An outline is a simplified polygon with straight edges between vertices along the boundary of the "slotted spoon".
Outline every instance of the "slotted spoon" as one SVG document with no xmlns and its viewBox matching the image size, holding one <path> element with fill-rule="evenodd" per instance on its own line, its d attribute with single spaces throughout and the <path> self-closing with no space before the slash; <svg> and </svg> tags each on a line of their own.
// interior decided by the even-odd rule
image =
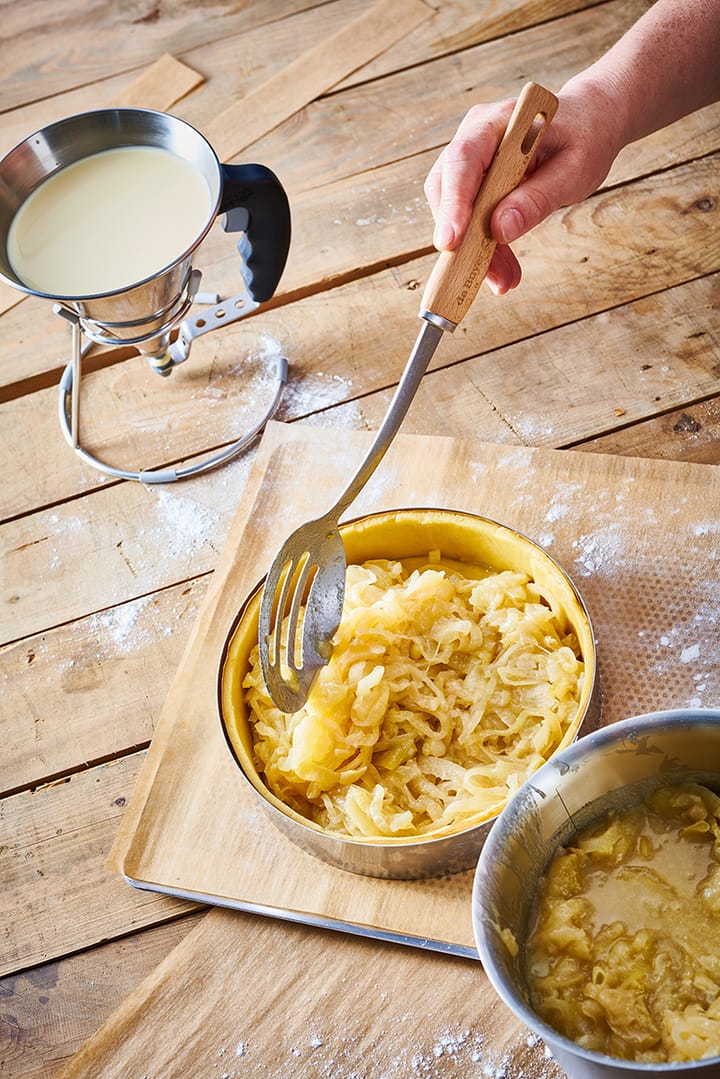
<svg viewBox="0 0 720 1079">
<path fill-rule="evenodd" d="M 325 514 L 300 526 L 286 539 L 271 564 L 262 592 L 258 629 L 259 652 L 264 680 L 272 700 L 283 712 L 297 712 L 306 701 L 316 676 L 332 655 L 332 639 L 340 623 L 345 590 L 346 556 L 337 522 L 376 469 L 401 424 L 443 332 L 454 330 L 469 308 L 487 271 L 495 246 L 488 226 L 493 208 L 519 183 L 541 138 L 554 115 L 558 102 L 552 93 L 531 82 L 522 91 L 504 135 L 478 193 L 467 234 L 457 251 L 440 253 L 422 296 L 420 316 L 424 323 L 378 433 L 360 467 L 338 499 Z"/>
</svg>

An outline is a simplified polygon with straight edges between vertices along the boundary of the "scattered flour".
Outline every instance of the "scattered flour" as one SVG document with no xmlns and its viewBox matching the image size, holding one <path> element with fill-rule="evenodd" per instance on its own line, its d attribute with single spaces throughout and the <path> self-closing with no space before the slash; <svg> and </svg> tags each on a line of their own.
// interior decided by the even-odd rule
<svg viewBox="0 0 720 1079">
<path fill-rule="evenodd" d="M 281 408 L 282 415 L 296 419 L 342 403 L 353 394 L 353 383 L 346 378 L 335 374 L 327 374 L 321 371 L 311 371 L 301 376 L 290 377 L 284 391 Z"/>
<path fill-rule="evenodd" d="M 582 497 L 582 486 L 578 483 L 565 482 L 557 484 L 549 507 L 545 515 L 545 522 L 554 523 L 561 520 L 572 513 L 575 506 Z"/>
<path fill-rule="evenodd" d="M 617 521 L 583 535 L 573 542 L 572 546 L 578 553 L 575 559 L 574 568 L 575 573 L 581 576 L 586 576 L 610 573 L 619 566 L 626 564 L 628 538 L 626 529 L 621 522 Z"/>
<path fill-rule="evenodd" d="M 409 1049 L 404 1025 L 414 1019 L 411 1014 L 387 1019 L 389 1029 L 381 1029 L 375 1044 L 364 1044 L 351 1029 L 335 1036 L 311 1034 L 304 1046 L 298 1040 L 285 1048 L 279 1043 L 273 1060 L 255 1058 L 247 1050 L 247 1043 L 240 1042 L 234 1056 L 239 1059 L 232 1068 L 225 1061 L 226 1048 L 222 1047 L 214 1059 L 212 1074 L 224 1079 L 264 1079 L 271 1075 L 277 1079 L 295 1079 L 299 1076 L 311 1076 L 317 1079 L 454 1079 L 564 1079 L 564 1075 L 539 1037 L 529 1031 L 519 1038 L 517 1044 L 501 1050 L 494 1050 L 487 1036 L 467 1028 L 454 1030 L 448 1027 L 425 1039 L 422 1046 Z M 391 1029 L 397 1023 L 401 1029 Z"/>
<path fill-rule="evenodd" d="M 148 485 L 147 490 L 156 515 L 155 520 L 137 534 L 134 545 L 128 540 L 124 547 L 127 554 L 133 546 L 132 555 L 147 565 L 156 565 L 159 555 L 166 559 L 178 560 L 186 564 L 188 573 L 201 572 L 210 567 L 193 561 L 206 548 L 212 550 L 212 564 L 223 543 L 247 481 L 253 457 L 243 453 L 239 457 L 200 477 L 196 488 L 193 480 L 162 485 Z M 191 496 L 196 489 L 203 501 Z M 145 538 L 146 533 L 150 541 L 146 548 Z"/>
<path fill-rule="evenodd" d="M 415 220 L 415 215 L 420 209 L 423 213 L 427 213 L 427 205 L 423 197 L 416 196 L 410 203 L 406 203 L 403 207 L 398 207 L 389 203 L 386 208 L 386 212 L 390 218 L 397 218 L 402 217 L 406 222 L 411 223 Z M 355 218 L 356 227 L 364 228 L 373 225 L 384 225 L 387 221 L 387 216 L 371 213 L 366 216 Z"/>
<path fill-rule="evenodd" d="M 232 396 L 248 415 L 257 412 L 259 418 L 272 401 L 272 394 L 276 379 L 276 361 L 282 354 L 278 348 L 277 355 L 270 351 L 261 356 L 250 357 L 249 360 L 261 360 L 250 368 L 247 360 L 243 361 L 230 368 L 210 373 L 207 384 L 200 393 L 190 395 L 195 398 L 201 398 L 204 403 L 213 406 L 225 401 Z"/>
<path fill-rule="evenodd" d="M 316 414 L 308 416 L 306 421 L 309 426 L 320 428 L 336 429 L 339 423 L 346 424 L 348 428 L 361 429 L 365 426 L 363 415 L 360 408 L 356 402 L 351 401 L 338 408 L 334 408 L 330 411 L 321 411 Z"/>
<path fill-rule="evenodd" d="M 720 531 L 720 520 L 713 520 L 708 522 L 699 522 L 692 527 L 692 534 L 699 538 L 711 535 L 717 535 Z"/>
<path fill-rule="evenodd" d="M 533 474 L 533 470 L 530 466 L 531 459 L 528 447 L 520 446 L 503 447 L 504 453 L 497 458 L 496 466 L 497 470 L 501 470 L 505 468 L 516 469 L 520 469 L 520 475 L 524 477 L 527 483 L 532 487 L 536 487 L 536 480 Z"/>
<path fill-rule="evenodd" d="M 104 612 L 92 616 L 90 620 L 90 635 L 96 638 L 103 634 L 115 646 L 117 651 L 134 651 L 138 643 L 137 637 L 138 623 L 139 616 L 145 611 L 150 601 L 150 597 L 141 597 L 136 600 Z M 155 631 L 161 627 L 152 626 L 152 635 L 145 628 L 140 635 L 144 643 L 156 637 Z M 171 631 L 169 627 L 165 625 L 164 630 L 165 635 Z"/>
<path fill-rule="evenodd" d="M 557 426 L 538 416 L 533 416 L 530 412 L 526 412 L 512 417 L 512 426 L 515 432 L 530 446 L 554 445 L 558 436 Z"/>
<path fill-rule="evenodd" d="M 160 603 L 152 596 L 144 596 L 90 616 L 85 620 L 77 623 L 78 644 L 75 656 L 59 661 L 54 656 L 53 660 L 61 677 L 71 679 L 89 667 L 125 656 L 136 655 L 175 633 L 182 619 L 189 615 L 186 627 L 195 613 L 202 591 L 198 589 L 195 595 L 181 594 L 175 596 L 171 605 L 166 595 Z M 36 657 L 42 655 L 42 649 L 35 647 Z"/>
<path fill-rule="evenodd" d="M 49 568 L 56 570 L 69 558 L 73 556 L 73 540 L 80 535 L 87 522 L 81 517 L 63 517 L 53 512 L 49 517 L 49 521 L 51 528 L 51 545 L 49 559 Z"/>
<path fill-rule="evenodd" d="M 173 485 L 152 487 L 157 501 L 157 515 L 160 542 L 157 548 L 165 555 L 175 559 L 180 555 L 191 555 L 203 547 L 216 536 L 219 530 L 220 513 L 184 495 L 177 493 Z"/>
<path fill-rule="evenodd" d="M 282 343 L 272 336 L 265 334 L 259 336 L 258 344 L 253 353 L 256 358 L 264 362 L 269 363 L 275 362 L 285 355 L 287 350 L 283 343 Z"/>
<path fill-rule="evenodd" d="M 561 502 L 555 502 L 550 508 L 545 516 L 545 520 L 550 523 L 560 520 L 567 514 L 569 508 L 568 505 Z"/>
</svg>

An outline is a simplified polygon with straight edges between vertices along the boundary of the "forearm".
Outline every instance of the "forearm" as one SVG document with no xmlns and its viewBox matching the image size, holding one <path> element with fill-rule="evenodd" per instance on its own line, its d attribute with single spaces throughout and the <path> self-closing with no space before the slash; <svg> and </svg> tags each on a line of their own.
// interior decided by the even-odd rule
<svg viewBox="0 0 720 1079">
<path fill-rule="evenodd" d="M 602 184 L 619 152 L 627 146 L 720 98 L 720 0 L 657 0 L 605 55 L 567 81 L 558 94 L 559 106 L 524 180 L 494 208 L 490 227 L 498 246 L 487 279 L 498 292 L 515 286 L 520 278 L 519 266 L 507 247 L 560 207 L 575 204 L 593 193 Z M 471 108 L 426 178 L 425 191 L 436 219 L 435 244 L 440 249 L 453 249 L 462 240 L 479 186 L 506 127 L 513 102 L 508 100 Z"/>
<path fill-rule="evenodd" d="M 618 141 L 625 146 L 720 98 L 720 0 L 657 0 L 654 4 L 606 54 L 591 66 L 568 81 L 560 94 L 574 97 L 600 93 L 607 102 L 609 126 L 616 125 Z"/>
</svg>

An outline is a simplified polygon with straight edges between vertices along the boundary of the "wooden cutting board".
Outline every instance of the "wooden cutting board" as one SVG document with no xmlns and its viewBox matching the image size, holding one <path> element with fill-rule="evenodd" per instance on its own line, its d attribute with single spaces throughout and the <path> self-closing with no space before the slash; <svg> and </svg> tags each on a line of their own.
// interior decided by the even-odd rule
<svg viewBox="0 0 720 1079">
<path fill-rule="evenodd" d="M 470 912 L 471 872 L 431 881 L 384 881 L 361 877 L 328 866 L 291 844 L 267 819 L 236 769 L 224 742 L 217 713 L 217 671 L 223 643 L 243 598 L 263 575 L 281 541 L 298 523 L 324 510 L 358 464 L 370 442 L 370 434 L 274 423 L 267 428 L 250 480 L 157 727 L 156 734 L 111 855 L 111 864 L 137 886 L 217 904 L 474 957 Z M 720 472 L 713 467 L 486 444 L 473 440 L 401 435 L 352 509 L 351 515 L 403 506 L 439 506 L 479 513 L 515 527 L 546 547 L 573 578 L 589 609 L 597 637 L 605 723 L 655 709 L 693 705 L 716 706 L 720 701 L 720 574 L 717 555 Z"/>
<path fill-rule="evenodd" d="M 461 957 L 411 949 L 216 908 L 180 943 L 69 1062 L 56 1079 L 382 1079 L 564 1079 L 565 1074 L 546 1054 L 544 1044 L 521 1024 L 496 996 L 479 963 Z"/>
</svg>

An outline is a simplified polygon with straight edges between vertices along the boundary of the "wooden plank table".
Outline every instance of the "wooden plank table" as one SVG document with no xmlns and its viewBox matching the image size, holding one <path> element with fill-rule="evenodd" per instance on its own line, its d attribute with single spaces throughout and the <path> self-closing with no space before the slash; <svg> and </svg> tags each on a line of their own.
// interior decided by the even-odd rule
<svg viewBox="0 0 720 1079">
<path fill-rule="evenodd" d="M 0 1076 L 100 1075 L 214 1075 L 440 1076 L 458 1074 L 555 1075 L 554 1064 L 495 1000 L 477 963 L 234 912 L 211 910 L 126 885 L 105 863 L 252 467 L 255 447 L 234 463 L 192 481 L 150 489 L 108 478 L 81 462 L 64 443 L 57 421 L 57 382 L 70 350 L 67 328 L 45 303 L 29 297 L 0 314 L 0 545 L 3 561 L 0 655 L 0 731 L 4 748 L 0 787 Z M 434 259 L 423 177 L 470 103 L 516 93 L 530 77 L 554 89 L 603 50 L 650 5 L 643 0 L 428 0 L 427 11 L 395 42 L 305 98 L 234 159 L 261 161 L 278 172 L 293 210 L 293 243 L 285 275 L 268 309 L 199 341 L 188 364 L 162 383 L 131 350 L 95 350 L 83 381 L 83 439 L 98 455 L 123 465 L 191 460 L 236 438 L 268 395 L 268 362 L 284 352 L 292 372 L 277 419 L 340 431 L 377 427 L 416 333 L 417 301 Z M 404 432 L 714 465 L 720 462 L 720 189 L 720 107 L 711 107 L 624 151 L 601 190 L 581 205 L 559 212 L 515 247 L 525 270 L 522 287 L 500 299 L 483 290 L 459 332 L 444 340 L 405 422 Z M 66 1 L 7 7 L 0 44 L 0 152 L 56 118 L 141 93 L 205 131 L 226 109 L 338 34 L 369 10 L 365 0 L 251 0 L 235 5 L 87 5 Z M 237 257 L 228 236 L 214 229 L 200 251 L 204 288 L 226 297 L 237 290 Z M 147 71 L 167 53 L 199 77 L 176 101 L 167 79 L 148 87 Z"/>
</svg>

